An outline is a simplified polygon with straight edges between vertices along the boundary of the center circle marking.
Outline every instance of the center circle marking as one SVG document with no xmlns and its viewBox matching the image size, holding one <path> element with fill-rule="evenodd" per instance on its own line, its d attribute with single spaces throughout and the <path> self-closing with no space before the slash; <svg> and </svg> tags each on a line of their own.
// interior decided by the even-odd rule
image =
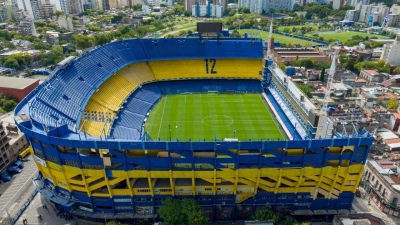
<svg viewBox="0 0 400 225">
<path fill-rule="evenodd" d="M 207 126 L 214 127 L 225 127 L 233 124 L 233 120 L 231 117 L 222 115 L 211 115 L 213 116 L 208 116 L 204 118 L 203 118 L 202 122 Z"/>
</svg>

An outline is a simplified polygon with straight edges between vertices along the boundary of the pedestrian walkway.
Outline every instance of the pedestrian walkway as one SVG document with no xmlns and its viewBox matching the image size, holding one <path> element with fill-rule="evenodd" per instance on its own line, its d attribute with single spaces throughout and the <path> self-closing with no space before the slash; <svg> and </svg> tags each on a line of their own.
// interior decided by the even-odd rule
<svg viewBox="0 0 400 225">
<path fill-rule="evenodd" d="M 79 222 L 76 219 L 68 220 L 57 215 L 57 211 L 49 201 L 45 197 L 38 193 L 25 210 L 15 224 L 20 225 L 24 225 L 23 220 L 28 220 L 25 224 L 32 225 L 77 225 L 75 224 L 84 225 L 88 225 L 90 224 Z M 42 219 L 40 220 L 39 215 Z"/>
<path fill-rule="evenodd" d="M 381 211 L 374 201 L 370 201 L 370 198 L 368 194 L 362 187 L 359 187 L 359 189 L 361 193 L 361 198 L 360 198 L 365 207 L 368 209 L 368 212 L 377 217 L 382 219 L 385 223 L 385 225 L 396 225 L 400 224 L 400 218 L 395 217 L 387 215 L 387 214 Z"/>
</svg>

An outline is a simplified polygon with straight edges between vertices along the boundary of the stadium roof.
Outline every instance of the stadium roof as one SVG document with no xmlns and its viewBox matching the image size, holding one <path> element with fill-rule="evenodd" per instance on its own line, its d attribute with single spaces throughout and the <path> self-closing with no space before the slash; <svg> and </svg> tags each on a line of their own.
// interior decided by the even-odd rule
<svg viewBox="0 0 400 225">
<path fill-rule="evenodd" d="M 8 88 L 19 89 L 23 89 L 34 83 L 39 81 L 38 79 L 22 78 L 8 77 L 0 76 L 0 88 Z"/>
</svg>

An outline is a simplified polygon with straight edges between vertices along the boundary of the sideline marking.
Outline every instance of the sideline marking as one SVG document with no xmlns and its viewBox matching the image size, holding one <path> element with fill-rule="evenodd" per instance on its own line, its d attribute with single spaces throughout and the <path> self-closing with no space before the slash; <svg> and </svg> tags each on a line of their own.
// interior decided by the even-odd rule
<svg viewBox="0 0 400 225">
<path fill-rule="evenodd" d="M 159 137 L 160 133 L 161 127 L 163 120 L 164 113 L 166 104 L 168 98 L 168 94 L 165 99 L 163 110 L 161 118 L 160 126 L 159 127 L 158 136 L 156 137 Z"/>
</svg>

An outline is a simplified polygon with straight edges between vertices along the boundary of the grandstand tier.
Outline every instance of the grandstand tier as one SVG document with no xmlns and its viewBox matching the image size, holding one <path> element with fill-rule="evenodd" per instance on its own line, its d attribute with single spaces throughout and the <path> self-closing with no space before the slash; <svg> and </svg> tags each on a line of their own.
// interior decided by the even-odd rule
<svg viewBox="0 0 400 225">
<path fill-rule="evenodd" d="M 296 88 L 285 84 L 284 73 L 277 67 L 263 60 L 263 49 L 261 40 L 247 39 L 186 39 L 141 39 L 117 41 L 95 49 L 56 69 L 47 80 L 25 98 L 15 109 L 15 120 L 21 131 L 25 133 L 32 147 L 32 155 L 40 172 L 33 182 L 38 191 L 51 201 L 59 209 L 82 219 L 103 222 L 105 217 L 114 220 L 138 220 L 154 217 L 163 200 L 168 197 L 196 199 L 204 212 L 212 220 L 227 220 L 248 219 L 252 212 L 268 205 L 275 209 L 288 210 L 297 214 L 303 213 L 325 215 L 349 212 L 373 138 L 365 132 L 353 137 L 332 139 L 313 137 L 314 127 L 304 116 L 313 106 L 307 101 L 302 101 Z M 270 106 L 278 122 L 292 140 L 260 140 L 238 141 L 234 139 L 207 141 L 152 140 L 142 129 L 142 124 L 148 112 L 163 95 L 187 92 L 231 92 L 234 86 L 236 91 L 258 92 Z"/>
<path fill-rule="evenodd" d="M 151 61 L 149 64 L 153 72 L 155 79 L 158 80 L 182 79 L 201 78 L 209 77 L 211 78 L 215 77 L 234 78 L 250 78 L 261 79 L 262 65 L 262 59 L 224 59 L 208 58 L 206 59 L 171 60 Z"/>
</svg>

